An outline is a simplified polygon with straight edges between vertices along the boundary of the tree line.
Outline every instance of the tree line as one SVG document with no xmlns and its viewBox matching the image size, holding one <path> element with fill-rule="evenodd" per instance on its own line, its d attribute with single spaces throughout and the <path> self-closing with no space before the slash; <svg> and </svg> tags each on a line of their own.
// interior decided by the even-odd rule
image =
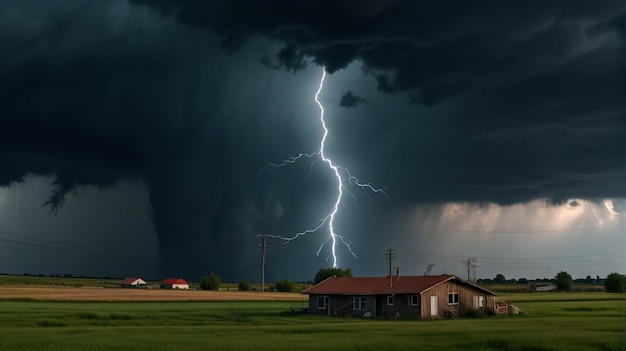
<svg viewBox="0 0 626 351">
<path fill-rule="evenodd" d="M 352 277 L 352 273 L 350 269 L 333 268 L 319 269 L 312 282 L 313 284 L 317 284 L 328 278 L 335 276 L 345 276 Z M 201 290 L 219 290 L 220 284 L 220 276 L 212 272 L 208 275 L 204 276 L 199 279 L 199 286 Z M 281 280 L 270 286 L 270 290 L 281 292 L 292 292 L 295 290 L 296 286 L 295 282 L 286 278 Z M 250 291 L 252 288 L 250 282 L 245 279 L 241 279 L 238 285 L 238 290 L 243 291 Z"/>
<path fill-rule="evenodd" d="M 584 279 L 577 279 L 576 283 L 584 283 L 591 284 L 602 281 L 607 292 L 620 293 L 624 293 L 626 286 L 626 276 L 615 272 L 610 274 L 603 280 L 598 276 L 594 281 L 589 275 Z M 351 269 L 331 268 L 319 269 L 311 283 L 317 284 L 331 277 L 353 277 Z M 575 281 L 569 273 L 561 271 L 553 278 L 547 281 L 553 282 L 558 290 L 565 291 L 569 291 L 573 290 Z M 199 283 L 200 289 L 205 290 L 219 290 L 220 282 L 220 276 L 214 273 L 200 278 Z M 517 280 L 507 280 L 503 274 L 498 274 L 492 279 L 480 279 L 476 282 L 480 284 L 488 284 L 492 283 L 499 284 L 515 283 L 522 284 L 528 284 L 529 280 L 525 278 L 521 278 Z M 296 287 L 295 282 L 286 278 L 270 286 L 270 290 L 281 292 L 293 292 Z M 252 289 L 249 281 L 245 279 L 241 279 L 238 285 L 238 290 L 243 291 L 249 291 Z"/>
<path fill-rule="evenodd" d="M 560 271 L 554 278 L 540 280 L 542 281 L 553 282 L 556 286 L 558 290 L 565 291 L 572 291 L 575 283 L 590 284 L 603 284 L 607 292 L 620 293 L 624 293 L 626 286 L 626 276 L 623 275 L 616 272 L 608 274 L 605 279 L 601 279 L 598 275 L 595 280 L 589 276 L 583 279 L 578 279 L 574 280 L 570 274 L 564 271 Z M 498 274 L 492 279 L 480 279 L 476 282 L 480 284 L 488 284 L 492 283 L 497 284 L 504 284 L 511 283 L 528 284 L 529 280 L 525 278 L 507 280 L 503 274 Z"/>
</svg>

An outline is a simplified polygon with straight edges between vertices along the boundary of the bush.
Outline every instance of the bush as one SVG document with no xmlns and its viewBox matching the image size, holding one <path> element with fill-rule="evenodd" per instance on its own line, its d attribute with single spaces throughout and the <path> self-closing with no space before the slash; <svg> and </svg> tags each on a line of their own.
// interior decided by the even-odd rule
<svg viewBox="0 0 626 351">
<path fill-rule="evenodd" d="M 202 277 L 199 282 L 200 289 L 203 290 L 217 290 L 219 289 L 220 281 L 220 277 L 216 274 L 212 273 L 207 276 Z"/>
<path fill-rule="evenodd" d="M 241 279 L 239 283 L 238 288 L 240 291 L 250 291 L 250 283 L 245 279 Z"/>
<path fill-rule="evenodd" d="M 626 277 L 618 273 L 610 273 L 604 281 L 604 285 L 607 292 L 618 293 L 623 293 L 625 290 L 625 285 Z"/>
<path fill-rule="evenodd" d="M 294 290 L 295 286 L 294 282 L 288 279 L 283 279 L 275 284 L 275 289 L 280 292 L 290 292 Z"/>
<path fill-rule="evenodd" d="M 560 271 L 556 276 L 556 285 L 558 290 L 567 291 L 571 291 L 573 288 L 573 280 L 570 274 L 566 273 L 568 272 Z"/>
<path fill-rule="evenodd" d="M 504 275 L 502 274 L 497 274 L 493 280 L 494 283 L 499 284 L 505 284 L 507 281 Z"/>
</svg>

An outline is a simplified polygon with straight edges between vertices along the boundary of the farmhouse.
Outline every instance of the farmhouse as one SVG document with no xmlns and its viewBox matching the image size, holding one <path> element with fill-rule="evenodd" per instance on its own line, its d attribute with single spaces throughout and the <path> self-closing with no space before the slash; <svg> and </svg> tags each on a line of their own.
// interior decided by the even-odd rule
<svg viewBox="0 0 626 351">
<path fill-rule="evenodd" d="M 134 277 L 132 278 L 127 278 L 123 280 L 122 281 L 120 285 L 122 286 L 120 287 L 131 288 L 140 288 L 147 287 L 147 284 L 143 279 Z"/>
<path fill-rule="evenodd" d="M 309 295 L 309 312 L 315 314 L 344 315 L 359 317 L 390 316 L 400 316 L 426 318 L 437 318 L 458 316 L 462 311 L 484 309 L 495 305 L 494 293 L 453 275 L 440 275 L 438 276 L 406 276 L 384 277 L 332 277 L 302 292 Z"/>
<path fill-rule="evenodd" d="M 164 279 L 161 284 L 161 288 L 172 289 L 189 289 L 189 284 L 184 279 L 172 278 L 167 278 L 169 279 Z"/>
</svg>

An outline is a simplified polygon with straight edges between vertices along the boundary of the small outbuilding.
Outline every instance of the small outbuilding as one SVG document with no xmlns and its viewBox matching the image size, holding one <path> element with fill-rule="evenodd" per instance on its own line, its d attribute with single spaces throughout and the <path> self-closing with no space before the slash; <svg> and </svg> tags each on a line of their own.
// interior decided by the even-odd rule
<svg viewBox="0 0 626 351">
<path fill-rule="evenodd" d="M 123 280 L 122 281 L 120 285 L 121 287 L 126 288 L 143 288 L 147 287 L 147 284 L 143 279 L 134 277 L 132 278 L 127 278 Z"/>
<path fill-rule="evenodd" d="M 161 284 L 161 288 L 168 289 L 189 289 L 189 284 L 184 279 L 176 278 L 167 278 L 169 279 L 164 279 Z"/>
<path fill-rule="evenodd" d="M 537 292 L 544 292 L 553 291 L 557 290 L 557 286 L 555 284 L 549 283 L 541 283 L 531 282 L 529 285 L 532 291 Z"/>
<path fill-rule="evenodd" d="M 495 293 L 453 275 L 439 275 L 437 276 L 406 276 L 384 277 L 331 277 L 302 292 L 309 295 L 309 312 L 315 314 L 342 315 L 361 317 L 372 317 L 376 316 L 399 317 L 438 318 L 459 316 L 463 311 L 472 310 L 495 309 Z"/>
</svg>

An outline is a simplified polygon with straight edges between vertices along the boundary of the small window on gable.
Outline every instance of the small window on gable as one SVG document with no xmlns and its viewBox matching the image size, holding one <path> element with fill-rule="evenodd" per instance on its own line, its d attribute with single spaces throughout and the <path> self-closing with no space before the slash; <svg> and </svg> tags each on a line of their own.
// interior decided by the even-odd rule
<svg viewBox="0 0 626 351">
<path fill-rule="evenodd" d="M 418 306 L 419 304 L 419 295 L 409 295 L 409 305 L 412 306 Z"/>
<path fill-rule="evenodd" d="M 459 296 L 458 292 L 454 292 L 452 293 L 448 293 L 448 304 L 450 305 L 454 304 L 458 304 L 459 302 Z"/>
<path fill-rule="evenodd" d="M 394 305 L 394 295 L 388 295 L 387 298 L 387 305 Z"/>
</svg>

